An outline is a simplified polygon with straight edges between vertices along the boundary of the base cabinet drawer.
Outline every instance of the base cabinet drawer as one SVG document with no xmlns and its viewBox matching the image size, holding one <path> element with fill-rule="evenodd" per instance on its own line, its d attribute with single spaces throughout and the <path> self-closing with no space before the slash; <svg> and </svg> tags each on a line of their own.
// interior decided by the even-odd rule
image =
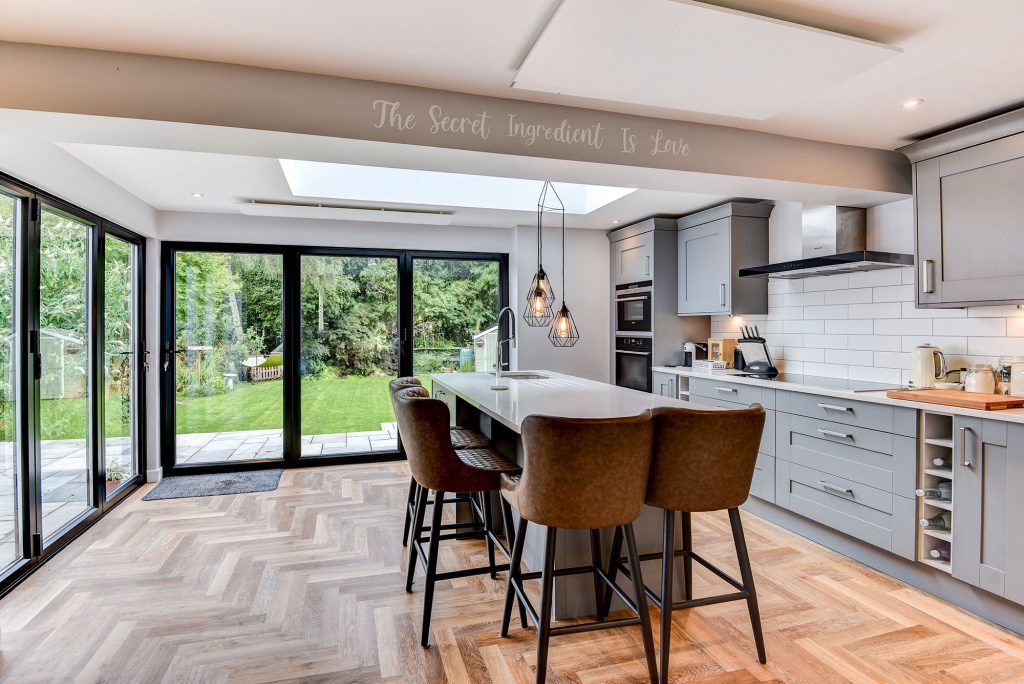
<svg viewBox="0 0 1024 684">
<path fill-rule="evenodd" d="M 914 501 L 864 484 L 783 460 L 776 460 L 776 504 L 846 534 L 907 558 L 913 559 L 916 521 Z"/>
<path fill-rule="evenodd" d="M 791 392 L 789 399 L 789 411 L 794 414 L 892 433 L 894 426 L 894 412 L 892 406 L 841 398 L 827 397 L 796 392 Z"/>
<path fill-rule="evenodd" d="M 765 410 L 765 423 L 759 448 L 759 452 L 774 456 L 776 451 L 776 412 L 772 410 Z M 748 408 L 747 405 L 723 400 L 717 398 L 691 394 L 690 401 L 698 404 L 732 410 Z"/>
<path fill-rule="evenodd" d="M 722 380 L 692 377 L 690 381 L 690 390 L 692 394 L 718 399 L 745 405 L 759 403 L 768 408 L 774 408 L 774 404 L 768 396 L 773 394 L 774 390 L 757 386 L 738 383 L 732 383 Z"/>
<path fill-rule="evenodd" d="M 759 453 L 756 464 L 750 491 L 750 495 L 772 503 L 775 503 L 775 489 L 776 485 L 775 468 L 775 457 L 764 453 Z"/>
</svg>

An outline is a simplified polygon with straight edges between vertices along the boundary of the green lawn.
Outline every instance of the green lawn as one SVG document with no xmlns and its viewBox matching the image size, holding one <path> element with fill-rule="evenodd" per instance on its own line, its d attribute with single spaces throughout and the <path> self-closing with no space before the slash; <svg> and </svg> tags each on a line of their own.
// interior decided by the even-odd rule
<svg viewBox="0 0 1024 684">
<path fill-rule="evenodd" d="M 394 420 L 387 388 L 390 376 L 354 376 L 340 377 L 331 372 L 319 377 L 302 379 L 302 417 L 304 434 L 325 434 L 379 430 L 381 423 Z M 233 431 L 282 428 L 283 380 L 274 380 L 254 384 L 238 383 L 228 393 L 206 397 L 180 399 L 176 407 L 178 433 Z M 81 439 L 87 434 L 87 407 L 84 399 L 43 400 L 41 418 L 44 439 Z M 124 436 L 118 410 L 107 410 L 106 436 Z M 108 398 L 108 407 L 119 407 L 121 396 L 114 394 Z M 431 385 L 429 377 L 420 379 L 429 390 Z"/>
</svg>

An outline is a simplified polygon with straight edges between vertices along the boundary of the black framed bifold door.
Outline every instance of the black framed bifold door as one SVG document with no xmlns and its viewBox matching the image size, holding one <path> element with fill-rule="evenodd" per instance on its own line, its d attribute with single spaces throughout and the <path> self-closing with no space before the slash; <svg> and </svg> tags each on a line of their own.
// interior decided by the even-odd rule
<svg viewBox="0 0 1024 684">
<path fill-rule="evenodd" d="M 4 592 L 142 483 L 144 462 L 142 425 L 144 382 L 140 359 L 144 356 L 143 313 L 143 239 L 88 212 L 7 177 L 0 177 L 0 592 Z"/>
<path fill-rule="evenodd" d="M 165 473 L 192 473 L 398 458 L 396 428 L 387 386 L 395 376 L 477 369 L 475 354 L 493 353 L 497 312 L 507 299 L 507 256 L 499 254 L 445 253 L 392 250 L 165 242 L 162 246 L 162 457 Z"/>
</svg>

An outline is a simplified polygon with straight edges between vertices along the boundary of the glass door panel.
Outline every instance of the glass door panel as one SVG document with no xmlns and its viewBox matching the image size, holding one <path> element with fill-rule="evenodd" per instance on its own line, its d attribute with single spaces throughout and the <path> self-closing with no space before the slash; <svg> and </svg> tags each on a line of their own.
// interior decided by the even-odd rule
<svg viewBox="0 0 1024 684">
<path fill-rule="evenodd" d="M 39 351 L 41 359 L 39 386 L 39 405 L 42 506 L 42 533 L 44 544 L 65 526 L 96 506 L 92 492 L 94 475 L 89 454 L 89 419 L 90 415 L 88 375 L 89 342 L 88 327 L 89 240 L 92 226 L 61 212 L 44 206 L 41 212 L 39 278 Z"/>
<path fill-rule="evenodd" d="M 397 375 L 398 363 L 398 259 L 393 257 L 302 255 L 301 260 L 301 394 L 302 456 L 308 457 L 393 451 L 397 450 L 394 417 L 387 384 Z"/>
<path fill-rule="evenodd" d="M 175 463 L 188 465 L 283 458 L 284 361 L 283 356 L 283 257 L 278 254 L 178 251 L 175 258 L 174 349 L 169 350 L 174 366 Z"/>
<path fill-rule="evenodd" d="M 102 397 L 104 403 L 105 435 L 104 451 L 106 479 L 105 489 L 108 496 L 137 474 L 136 439 L 135 428 L 137 416 L 136 380 L 138 367 L 136 340 L 138 322 L 136 282 L 137 258 L 137 246 L 112 234 L 105 234 L 104 264 L 104 391 Z"/>
<path fill-rule="evenodd" d="M 431 386 L 429 374 L 465 372 L 494 372 L 496 348 L 498 336 L 497 316 L 499 311 L 499 265 L 498 261 L 418 257 L 413 260 L 413 370 L 429 390 Z"/>
<path fill-rule="evenodd" d="M 0 440 L 0 571 L 23 556 L 21 535 L 22 515 L 20 502 L 21 482 L 18 445 L 16 438 L 16 393 L 15 352 L 16 328 L 15 318 L 16 240 L 21 201 L 0 192 L 0 340 Z"/>
</svg>

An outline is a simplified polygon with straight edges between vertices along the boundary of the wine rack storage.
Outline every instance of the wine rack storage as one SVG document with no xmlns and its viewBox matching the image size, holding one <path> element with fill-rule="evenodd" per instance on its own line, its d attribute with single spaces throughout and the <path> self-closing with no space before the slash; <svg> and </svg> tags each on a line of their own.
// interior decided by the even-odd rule
<svg viewBox="0 0 1024 684">
<path fill-rule="evenodd" d="M 920 562 L 947 572 L 951 570 L 952 542 L 951 521 L 954 514 L 955 486 L 952 466 L 954 457 L 953 438 L 953 416 L 923 411 L 919 413 L 921 422 L 919 434 L 924 438 L 919 441 L 917 506 L 918 518 L 923 522 L 918 528 L 917 555 Z M 925 520 L 935 521 L 942 518 L 948 519 L 951 524 L 944 529 L 940 526 L 922 524 Z M 935 496 L 936 490 L 943 490 L 942 496 Z"/>
</svg>

